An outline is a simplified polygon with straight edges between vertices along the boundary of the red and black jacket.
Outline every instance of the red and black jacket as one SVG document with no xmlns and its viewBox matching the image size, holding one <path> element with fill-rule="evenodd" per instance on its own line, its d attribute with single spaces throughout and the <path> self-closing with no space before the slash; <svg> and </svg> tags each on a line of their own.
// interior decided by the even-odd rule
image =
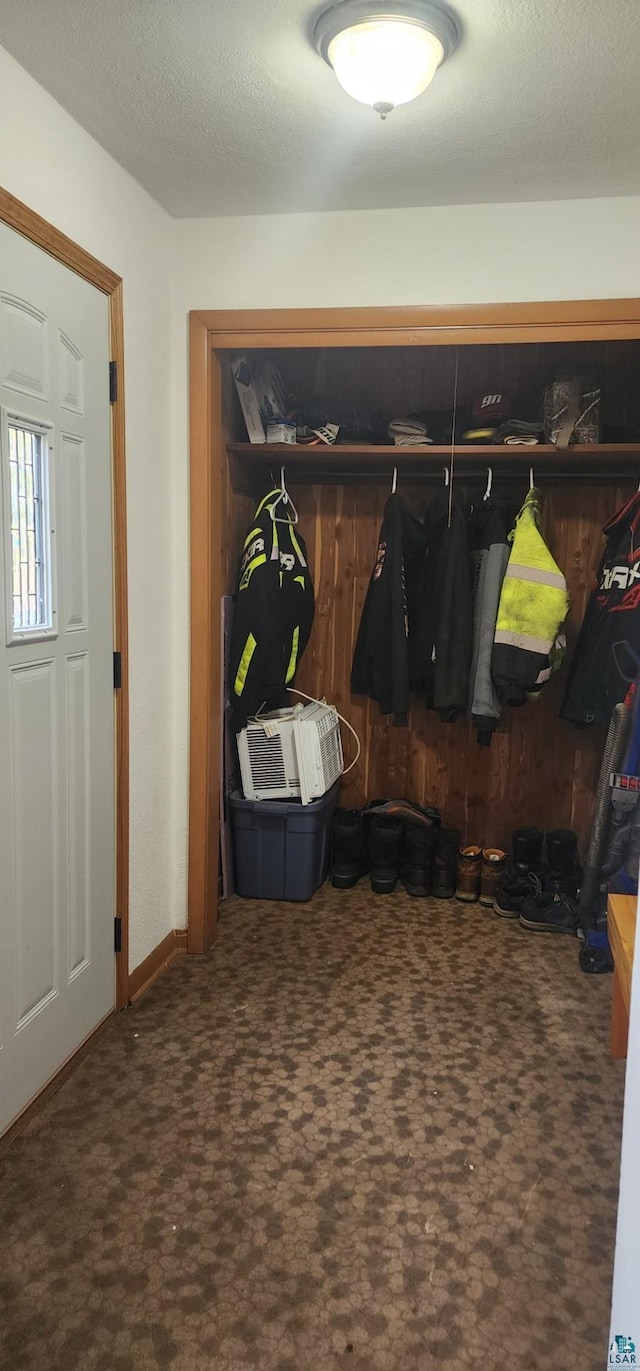
<svg viewBox="0 0 640 1371">
<path fill-rule="evenodd" d="M 628 688 L 616 665 L 614 650 L 616 643 L 628 642 L 636 653 L 640 653 L 640 490 L 608 521 L 603 530 L 607 542 L 579 636 L 569 676 L 566 694 L 561 713 L 562 717 L 577 724 L 608 723 L 614 706 L 623 700 Z"/>
</svg>

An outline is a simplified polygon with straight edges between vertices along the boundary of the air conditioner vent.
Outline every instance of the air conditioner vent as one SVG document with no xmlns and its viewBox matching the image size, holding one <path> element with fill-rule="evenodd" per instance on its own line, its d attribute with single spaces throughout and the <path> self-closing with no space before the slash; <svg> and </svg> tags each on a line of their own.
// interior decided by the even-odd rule
<svg viewBox="0 0 640 1371">
<path fill-rule="evenodd" d="M 272 786 L 279 789 L 285 786 L 287 779 L 280 736 L 268 737 L 262 732 L 250 730 L 248 734 L 248 749 L 253 780 L 255 785 L 262 789 Z"/>
</svg>

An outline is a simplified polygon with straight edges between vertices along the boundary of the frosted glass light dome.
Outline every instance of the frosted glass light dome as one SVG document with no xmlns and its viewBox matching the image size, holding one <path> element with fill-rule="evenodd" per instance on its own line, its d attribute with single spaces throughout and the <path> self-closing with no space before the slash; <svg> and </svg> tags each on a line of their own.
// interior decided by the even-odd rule
<svg viewBox="0 0 640 1371">
<path fill-rule="evenodd" d="M 431 82 L 438 68 L 454 49 L 459 39 L 459 28 L 455 15 L 439 0 L 342 0 L 320 15 L 315 25 L 314 36 L 317 49 L 333 70 L 341 86 L 353 98 L 372 107 L 384 118 L 395 106 L 407 103 L 421 94 Z"/>
<path fill-rule="evenodd" d="M 412 21 L 382 18 L 353 26 L 339 33 L 329 44 L 328 57 L 340 85 L 353 98 L 374 108 L 391 108 L 412 101 L 427 88 L 444 56 L 443 44 L 434 34 Z"/>
</svg>

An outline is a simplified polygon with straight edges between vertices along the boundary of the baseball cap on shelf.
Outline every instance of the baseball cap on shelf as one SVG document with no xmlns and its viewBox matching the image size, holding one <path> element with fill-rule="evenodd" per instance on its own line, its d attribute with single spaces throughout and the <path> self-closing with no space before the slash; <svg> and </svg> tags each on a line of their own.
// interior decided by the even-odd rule
<svg viewBox="0 0 640 1371">
<path fill-rule="evenodd" d="M 472 414 L 474 422 L 479 426 L 498 425 L 511 417 L 511 403 L 510 398 L 505 392 L 488 390 L 475 396 L 472 406 Z"/>
</svg>

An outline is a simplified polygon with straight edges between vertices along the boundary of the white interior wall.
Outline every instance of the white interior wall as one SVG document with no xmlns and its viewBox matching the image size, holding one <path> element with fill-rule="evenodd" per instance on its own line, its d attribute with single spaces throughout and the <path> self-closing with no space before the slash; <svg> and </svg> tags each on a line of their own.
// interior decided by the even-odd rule
<svg viewBox="0 0 640 1371">
<path fill-rule="evenodd" d="M 173 772 L 174 693 L 170 673 L 174 655 L 172 636 L 172 575 L 167 549 L 171 534 L 170 351 L 171 347 L 170 280 L 173 267 L 173 221 L 5 51 L 0 48 L 0 184 L 123 277 L 124 291 L 129 571 L 131 755 L 130 967 L 135 967 L 180 920 L 175 908 L 184 909 L 184 899 L 175 900 L 175 782 Z"/>
<path fill-rule="evenodd" d="M 186 793 L 188 729 L 188 563 L 185 553 L 188 537 L 187 491 L 183 465 L 187 439 L 186 316 L 190 309 L 368 306 L 490 303 L 640 296 L 640 201 L 640 197 L 575 201 L 184 220 L 176 221 L 174 404 L 174 614 L 177 637 L 176 670 L 178 825 L 182 835 L 178 857 L 180 890 L 186 886 Z"/>
<path fill-rule="evenodd" d="M 412 209 L 177 220 L 176 227 L 176 283 L 178 308 L 255 308 L 476 303 L 621 297 L 640 293 L 640 197 L 563 202 L 452 206 Z"/>
</svg>

